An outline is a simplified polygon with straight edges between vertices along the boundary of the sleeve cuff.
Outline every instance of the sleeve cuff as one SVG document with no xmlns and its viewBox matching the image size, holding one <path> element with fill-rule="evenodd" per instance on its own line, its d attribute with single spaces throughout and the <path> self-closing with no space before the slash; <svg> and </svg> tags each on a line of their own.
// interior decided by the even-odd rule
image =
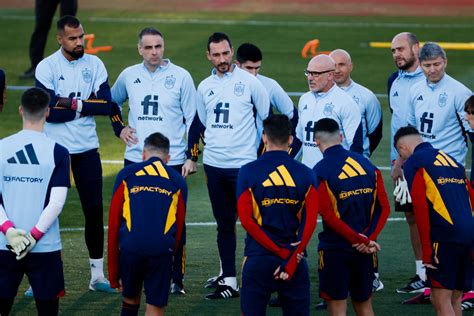
<svg viewBox="0 0 474 316">
<path fill-rule="evenodd" d="M 30 232 L 33 237 L 38 241 L 40 239 L 41 239 L 44 234 L 45 233 L 41 232 L 35 225 L 35 228 L 34 226 Z"/>
<path fill-rule="evenodd" d="M 9 228 L 14 228 L 14 224 L 9 220 L 5 221 L 0 227 L 0 232 L 1 230 L 3 234 L 7 234 L 6 233 Z"/>
</svg>

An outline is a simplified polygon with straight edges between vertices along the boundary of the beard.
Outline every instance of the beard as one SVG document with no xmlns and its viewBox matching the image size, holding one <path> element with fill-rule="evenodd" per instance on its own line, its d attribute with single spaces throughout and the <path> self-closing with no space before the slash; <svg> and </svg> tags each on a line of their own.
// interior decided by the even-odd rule
<svg viewBox="0 0 474 316">
<path fill-rule="evenodd" d="M 76 49 L 72 51 L 69 51 L 64 48 L 63 47 L 64 52 L 65 52 L 74 59 L 76 60 L 82 57 L 83 57 L 84 53 L 84 47 L 82 46 L 75 47 L 77 48 L 81 47 L 80 48 L 79 50 Z"/>
<path fill-rule="evenodd" d="M 217 68 L 219 72 L 224 73 L 228 72 L 230 69 L 230 64 L 226 62 L 222 63 L 221 63 L 215 68 Z"/>
<path fill-rule="evenodd" d="M 410 68 L 415 64 L 416 60 L 416 58 L 414 54 L 412 54 L 409 58 L 405 60 L 405 64 L 401 66 L 396 65 L 400 70 L 404 70 L 404 71 Z"/>
</svg>

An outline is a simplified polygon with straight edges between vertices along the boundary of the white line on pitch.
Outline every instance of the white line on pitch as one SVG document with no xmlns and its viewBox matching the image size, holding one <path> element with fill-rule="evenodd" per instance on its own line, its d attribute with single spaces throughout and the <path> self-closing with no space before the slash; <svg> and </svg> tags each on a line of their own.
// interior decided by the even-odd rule
<svg viewBox="0 0 474 316">
<path fill-rule="evenodd" d="M 458 29 L 464 29 L 462 28 L 472 29 L 474 25 L 461 23 L 412 23 L 390 22 L 359 22 L 355 21 L 351 22 L 323 21 L 273 21 L 251 20 L 222 20 L 208 19 L 190 18 L 182 19 L 178 18 L 174 19 L 162 18 L 150 18 L 142 17 L 138 18 L 110 17 L 93 17 L 85 17 L 84 20 L 95 22 L 108 23 L 122 23 L 141 24 L 145 23 L 162 24 L 182 24 L 205 25 L 232 25 L 261 26 L 266 27 L 270 26 L 291 27 L 338 27 L 345 28 L 349 27 L 366 28 L 401 28 Z M 5 15 L 1 14 L 0 19 L 17 20 L 25 20 L 30 21 L 34 20 L 34 16 L 28 15 Z"/>
<path fill-rule="evenodd" d="M 193 222 L 191 223 L 186 223 L 187 228 L 188 227 L 198 227 L 213 226 L 217 226 L 216 222 Z M 84 228 L 61 228 L 60 231 L 63 232 L 73 232 L 84 231 Z M 401 217 L 394 217 L 392 218 L 388 218 L 388 220 L 386 221 L 392 222 L 396 222 L 405 221 L 405 218 Z M 108 230 L 108 226 L 104 226 L 104 229 Z M 318 223 L 321 223 L 321 219 L 318 219 Z M 240 221 L 236 223 L 240 225 Z"/>
</svg>

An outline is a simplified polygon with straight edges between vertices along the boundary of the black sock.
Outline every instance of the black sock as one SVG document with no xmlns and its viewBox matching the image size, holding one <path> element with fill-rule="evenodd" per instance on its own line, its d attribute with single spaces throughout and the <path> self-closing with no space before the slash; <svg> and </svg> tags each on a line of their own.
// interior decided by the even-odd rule
<svg viewBox="0 0 474 316">
<path fill-rule="evenodd" d="M 59 298 L 55 298 L 57 299 L 49 300 L 35 300 L 36 305 L 38 313 L 38 316 L 49 316 L 58 315 L 59 309 Z"/>
<path fill-rule="evenodd" d="M 123 301 L 122 303 L 122 307 L 121 316 L 134 316 L 138 315 L 140 304 L 130 304 Z"/>
<path fill-rule="evenodd" d="M 15 298 L 10 298 L 12 299 L 0 299 L 0 316 L 8 316 L 10 312 L 13 305 L 14 299 Z"/>
</svg>

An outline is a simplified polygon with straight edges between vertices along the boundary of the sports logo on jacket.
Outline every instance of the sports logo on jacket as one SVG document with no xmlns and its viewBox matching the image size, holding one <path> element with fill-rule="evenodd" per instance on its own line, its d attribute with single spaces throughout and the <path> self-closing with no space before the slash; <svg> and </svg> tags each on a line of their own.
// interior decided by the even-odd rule
<svg viewBox="0 0 474 316">
<path fill-rule="evenodd" d="M 263 187 L 279 186 L 296 187 L 295 183 L 290 174 L 284 165 L 281 165 L 276 168 L 276 170 L 270 173 L 268 178 L 262 183 Z"/>
<path fill-rule="evenodd" d="M 345 162 L 344 166 L 342 167 L 342 171 L 339 175 L 338 177 L 341 181 L 342 180 L 359 176 L 365 175 L 367 174 L 361 165 L 351 157 L 348 157 Z"/>
<path fill-rule="evenodd" d="M 438 105 L 441 107 L 445 107 L 447 103 L 447 101 L 448 95 L 445 93 L 443 93 L 439 95 L 438 101 Z"/>
<path fill-rule="evenodd" d="M 176 78 L 171 75 L 172 76 L 167 76 L 165 80 L 165 87 L 168 89 L 172 89 L 174 87 L 176 80 Z"/>
<path fill-rule="evenodd" d="M 135 173 L 136 176 L 160 176 L 164 178 L 169 179 L 169 176 L 163 165 L 160 161 L 156 161 L 146 166 L 142 169 Z"/>
<path fill-rule="evenodd" d="M 86 68 L 82 70 L 82 77 L 85 83 L 89 83 L 88 84 L 92 82 L 92 71 Z"/>
<path fill-rule="evenodd" d="M 328 103 L 324 105 L 324 107 L 323 111 L 324 115 L 329 116 L 331 116 L 333 111 L 334 106 L 331 101 L 331 103 Z"/>
<path fill-rule="evenodd" d="M 237 96 L 242 96 L 244 93 L 245 85 L 241 83 L 236 83 L 234 87 L 234 94 Z"/>
<path fill-rule="evenodd" d="M 35 151 L 32 144 L 24 145 L 24 149 L 17 151 L 14 156 L 10 157 L 7 161 L 8 163 L 13 164 L 30 164 L 39 165 L 39 162 L 35 153 Z"/>
<path fill-rule="evenodd" d="M 440 150 L 438 156 L 437 154 L 436 159 L 433 165 L 438 166 L 451 167 L 458 168 L 458 166 L 456 162 L 445 153 L 444 152 Z"/>
</svg>

